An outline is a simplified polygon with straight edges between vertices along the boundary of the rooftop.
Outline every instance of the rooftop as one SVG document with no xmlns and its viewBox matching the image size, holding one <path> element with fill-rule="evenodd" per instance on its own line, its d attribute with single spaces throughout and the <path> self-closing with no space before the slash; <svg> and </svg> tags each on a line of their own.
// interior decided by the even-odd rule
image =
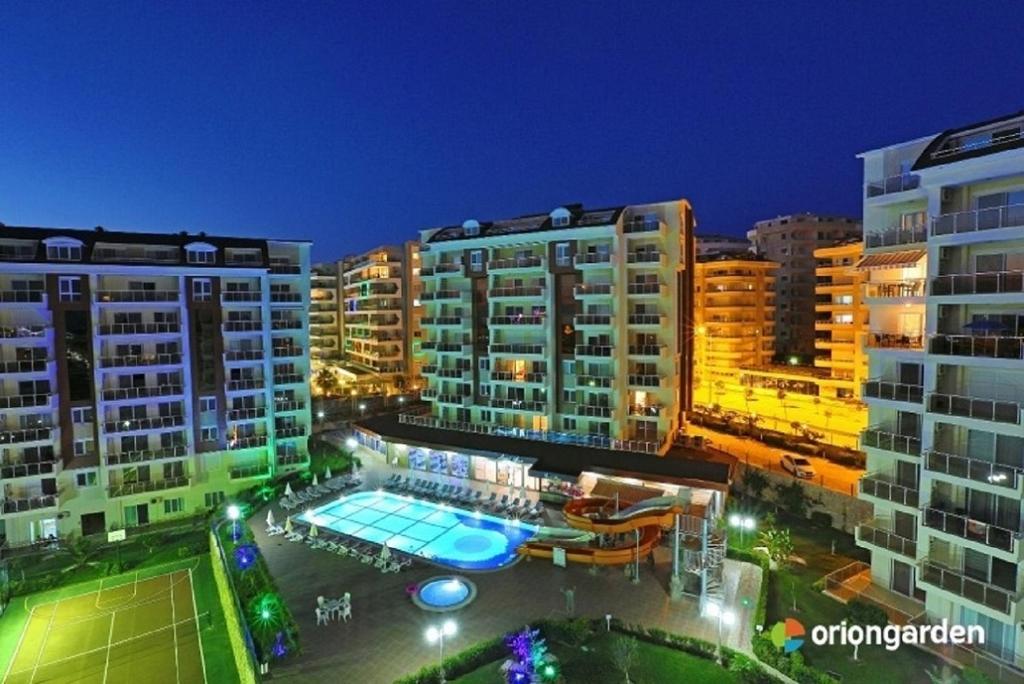
<svg viewBox="0 0 1024 684">
<path fill-rule="evenodd" d="M 925 147 L 912 168 L 914 171 L 989 155 L 1024 147 L 1024 110 L 1009 115 L 948 130 L 938 135 Z"/>
</svg>

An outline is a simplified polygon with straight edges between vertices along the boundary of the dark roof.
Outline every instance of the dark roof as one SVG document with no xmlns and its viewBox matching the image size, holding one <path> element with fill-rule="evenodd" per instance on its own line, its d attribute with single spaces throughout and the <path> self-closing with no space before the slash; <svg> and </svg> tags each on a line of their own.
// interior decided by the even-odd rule
<svg viewBox="0 0 1024 684">
<path fill-rule="evenodd" d="M 433 232 L 427 242 L 432 243 L 471 238 L 547 231 L 615 224 L 627 206 L 621 206 L 598 209 L 585 209 L 581 203 L 563 205 L 559 207 L 570 211 L 570 220 L 568 226 L 553 227 L 549 213 L 524 215 L 517 218 L 485 222 L 481 221 L 479 233 L 475 235 L 466 235 L 462 225 L 458 225 L 442 227 Z"/>
<path fill-rule="evenodd" d="M 989 155 L 1024 147 L 1024 110 L 1012 114 L 985 121 L 947 130 L 935 137 L 924 149 L 913 166 L 912 171 Z M 958 139 L 977 129 L 990 129 L 993 134 L 991 143 L 965 149 L 957 143 Z M 1006 127 L 999 127 L 1003 123 L 1007 123 Z"/>
<path fill-rule="evenodd" d="M 698 255 L 696 259 L 698 263 L 705 263 L 735 261 L 764 262 L 772 261 L 764 255 L 746 251 L 744 252 L 714 252 L 702 255 Z"/>
<path fill-rule="evenodd" d="M 720 452 L 674 447 L 664 456 L 566 444 L 562 444 L 417 426 L 399 422 L 397 414 L 387 414 L 358 421 L 355 425 L 389 440 L 444 450 L 454 450 L 490 456 L 519 456 L 534 460 L 533 471 L 574 477 L 587 470 L 601 470 L 702 482 L 718 487 L 729 485 L 735 458 Z"/>
</svg>

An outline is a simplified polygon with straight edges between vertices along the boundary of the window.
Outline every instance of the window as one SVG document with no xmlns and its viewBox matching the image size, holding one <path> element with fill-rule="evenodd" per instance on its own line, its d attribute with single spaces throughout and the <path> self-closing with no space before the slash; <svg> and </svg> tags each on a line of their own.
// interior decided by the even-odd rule
<svg viewBox="0 0 1024 684">
<path fill-rule="evenodd" d="M 489 410 L 482 410 L 480 413 L 480 418 L 483 423 L 490 423 L 492 420 L 492 412 Z"/>
<path fill-rule="evenodd" d="M 184 509 L 184 502 L 183 498 L 179 497 L 177 498 L 164 500 L 164 514 L 170 514 L 181 513 Z"/>
<path fill-rule="evenodd" d="M 86 487 L 95 486 L 97 482 L 97 473 L 94 471 L 87 471 L 76 473 L 76 487 Z"/>
<path fill-rule="evenodd" d="M 201 434 L 200 441 L 205 442 L 216 442 L 218 439 L 218 431 L 217 427 L 206 427 L 201 429 Z"/>
<path fill-rule="evenodd" d="M 564 430 L 569 430 L 576 431 L 576 419 L 572 418 L 564 417 L 562 426 Z"/>
<path fill-rule="evenodd" d="M 194 249 L 186 251 L 187 262 L 191 264 L 213 264 L 215 260 L 215 252 L 211 250 L 203 250 Z"/>
<path fill-rule="evenodd" d="M 470 252 L 470 269 L 475 272 L 479 272 L 483 270 L 483 250 L 474 250 Z"/>
<path fill-rule="evenodd" d="M 225 493 L 222 491 L 217 491 L 215 492 L 209 492 L 205 494 L 204 499 L 205 506 L 208 508 L 212 508 L 221 504 L 225 499 Z"/>
<path fill-rule="evenodd" d="M 75 457 L 85 456 L 93 452 L 93 440 L 89 439 L 80 439 L 74 441 L 73 446 Z"/>
<path fill-rule="evenodd" d="M 192 280 L 192 295 L 193 301 L 210 301 L 212 298 L 212 282 L 210 279 L 202 278 Z"/>
<path fill-rule="evenodd" d="M 555 244 L 555 251 L 556 265 L 563 266 L 569 265 L 571 261 L 570 248 L 570 244 L 567 242 L 560 242 Z"/>
<path fill-rule="evenodd" d="M 200 412 L 208 412 L 216 410 L 216 397 L 200 397 L 199 404 L 199 408 Z"/>
<path fill-rule="evenodd" d="M 81 278 L 76 276 L 60 277 L 58 281 L 59 297 L 60 301 L 81 301 L 82 297 Z"/>
<path fill-rule="evenodd" d="M 72 421 L 76 424 L 84 424 L 93 422 L 94 418 L 93 408 L 91 407 L 72 408 Z"/>
<path fill-rule="evenodd" d="M 49 245 L 47 248 L 47 259 L 55 261 L 81 261 L 82 257 L 82 250 L 81 246 L 67 245 Z"/>
</svg>

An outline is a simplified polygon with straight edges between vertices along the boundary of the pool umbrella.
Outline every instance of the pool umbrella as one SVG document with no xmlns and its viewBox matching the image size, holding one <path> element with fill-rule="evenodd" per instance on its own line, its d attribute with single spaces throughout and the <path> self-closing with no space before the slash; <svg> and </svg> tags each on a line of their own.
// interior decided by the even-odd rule
<svg viewBox="0 0 1024 684">
<path fill-rule="evenodd" d="M 356 460 L 353 457 L 352 464 L 352 473 L 353 477 L 357 477 L 358 475 L 358 468 Z"/>
<path fill-rule="evenodd" d="M 381 550 L 379 556 L 382 561 L 388 561 L 391 557 L 391 553 L 388 545 L 386 543 L 382 545 Z"/>
<path fill-rule="evenodd" d="M 292 497 L 294 494 L 289 481 L 287 484 L 286 482 L 285 495 L 287 497 Z"/>
<path fill-rule="evenodd" d="M 311 523 L 308 533 L 309 538 L 316 538 L 318 535 L 318 529 L 315 523 Z"/>
<path fill-rule="evenodd" d="M 329 480 L 333 478 L 330 466 L 327 466 L 325 470 L 325 480 Z"/>
<path fill-rule="evenodd" d="M 286 534 L 291 534 L 293 531 L 293 525 L 291 515 L 287 516 L 284 528 Z"/>
<path fill-rule="evenodd" d="M 319 482 L 318 477 L 315 473 L 313 474 L 312 485 L 314 487 L 319 487 Z"/>
<path fill-rule="evenodd" d="M 266 520 L 267 527 L 271 527 L 276 523 L 273 513 L 272 509 L 268 509 L 267 519 Z"/>
</svg>

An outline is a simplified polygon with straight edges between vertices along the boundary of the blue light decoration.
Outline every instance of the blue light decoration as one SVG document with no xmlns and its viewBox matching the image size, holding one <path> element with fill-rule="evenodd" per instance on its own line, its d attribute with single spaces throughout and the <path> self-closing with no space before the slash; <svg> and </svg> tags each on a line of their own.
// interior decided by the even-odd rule
<svg viewBox="0 0 1024 684">
<path fill-rule="evenodd" d="M 271 651 L 272 656 L 276 658 L 283 658 L 287 653 L 287 648 L 285 644 L 285 636 L 283 631 L 277 633 L 274 643 L 272 646 Z"/>
<path fill-rule="evenodd" d="M 241 571 L 245 571 L 254 565 L 258 555 L 258 551 L 257 547 L 251 544 L 244 544 L 237 547 L 234 551 L 234 557 L 237 568 Z"/>
<path fill-rule="evenodd" d="M 505 643 L 511 652 L 511 657 L 505 661 L 502 668 L 505 673 L 507 684 L 537 684 L 543 682 L 555 681 L 559 675 L 555 657 L 549 653 L 544 639 L 540 638 L 540 631 L 526 626 L 523 630 L 508 634 L 505 638 Z"/>
</svg>

